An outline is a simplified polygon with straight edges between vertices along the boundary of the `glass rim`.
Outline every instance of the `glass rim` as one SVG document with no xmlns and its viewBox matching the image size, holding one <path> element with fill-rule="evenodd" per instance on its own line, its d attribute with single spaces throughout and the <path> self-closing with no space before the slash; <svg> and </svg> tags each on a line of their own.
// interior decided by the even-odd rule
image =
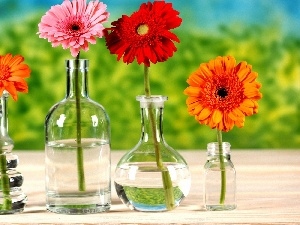
<svg viewBox="0 0 300 225">
<path fill-rule="evenodd" d="M 207 144 L 207 154 L 210 155 L 219 155 L 219 147 L 218 142 L 211 142 Z M 229 142 L 222 142 L 223 152 L 223 154 L 230 154 L 230 148 L 231 146 Z"/>
<path fill-rule="evenodd" d="M 89 60 L 87 59 L 68 59 L 66 61 L 65 59 L 65 64 L 67 69 L 84 69 L 88 68 L 89 64 Z M 79 62 L 78 66 L 76 65 L 76 61 L 78 60 Z"/>
<path fill-rule="evenodd" d="M 168 100 L 168 97 L 167 96 L 159 95 L 152 95 L 149 97 L 148 97 L 145 95 L 138 95 L 137 97 L 136 95 L 136 100 L 140 102 L 146 102 L 144 103 L 148 102 L 146 103 L 150 102 L 148 103 L 153 102 L 163 102 Z"/>
</svg>

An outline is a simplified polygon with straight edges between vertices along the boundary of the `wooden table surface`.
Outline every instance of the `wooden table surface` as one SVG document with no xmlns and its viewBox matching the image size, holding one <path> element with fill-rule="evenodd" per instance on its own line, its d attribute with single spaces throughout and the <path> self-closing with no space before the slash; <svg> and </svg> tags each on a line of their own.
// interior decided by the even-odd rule
<svg viewBox="0 0 300 225">
<path fill-rule="evenodd" d="M 298 150 L 232 150 L 232 160 L 235 166 L 237 173 L 237 209 L 230 211 L 209 212 L 203 209 L 203 168 L 206 158 L 205 151 L 180 151 L 188 163 L 192 174 L 192 185 L 190 193 L 183 201 L 181 205 L 173 211 L 157 213 L 148 213 L 132 211 L 122 204 L 118 198 L 112 185 L 112 206 L 109 212 L 96 214 L 82 215 L 64 215 L 47 212 L 45 208 L 44 175 L 44 151 L 12 151 L 19 156 L 20 162 L 17 168 L 25 177 L 23 188 L 28 197 L 28 202 L 24 211 L 20 214 L 8 215 L 0 215 L 0 224 L 113 224 L 300 224 L 300 149 Z M 114 171 L 117 162 L 124 153 L 124 151 L 112 151 L 112 171 Z"/>
</svg>

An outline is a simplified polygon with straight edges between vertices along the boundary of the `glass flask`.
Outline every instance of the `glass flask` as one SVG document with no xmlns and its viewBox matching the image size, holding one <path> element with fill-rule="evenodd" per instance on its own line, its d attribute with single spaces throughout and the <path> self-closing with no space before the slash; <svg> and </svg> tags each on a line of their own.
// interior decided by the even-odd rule
<svg viewBox="0 0 300 225">
<path fill-rule="evenodd" d="M 67 76 L 66 97 L 52 107 L 46 117 L 45 124 L 45 153 L 46 175 L 46 209 L 52 212 L 67 214 L 87 214 L 108 211 L 111 205 L 111 180 L 110 137 L 110 124 L 108 116 L 104 108 L 99 104 L 90 99 L 88 95 L 88 60 L 84 59 L 76 59 L 72 60 L 66 60 L 66 72 Z"/>
<path fill-rule="evenodd" d="M 191 175 L 187 163 L 180 154 L 167 144 L 163 136 L 163 115 L 164 103 L 168 97 L 158 95 L 149 97 L 141 96 L 137 96 L 137 100 L 140 102 L 141 118 L 141 134 L 140 139 L 136 146 L 122 157 L 117 165 L 115 172 L 115 186 L 117 194 L 124 204 L 131 209 L 138 211 L 149 211 L 154 212 L 171 210 L 178 206 L 181 202 L 189 193 L 191 182 Z"/>
<path fill-rule="evenodd" d="M 230 156 L 230 143 L 226 142 L 223 142 L 221 151 L 219 151 L 219 146 L 217 142 L 212 142 L 207 145 L 207 159 L 206 163 L 204 167 L 205 171 L 204 182 L 204 205 L 206 209 L 211 211 L 226 210 L 232 210 L 236 208 L 236 172 Z"/>
</svg>

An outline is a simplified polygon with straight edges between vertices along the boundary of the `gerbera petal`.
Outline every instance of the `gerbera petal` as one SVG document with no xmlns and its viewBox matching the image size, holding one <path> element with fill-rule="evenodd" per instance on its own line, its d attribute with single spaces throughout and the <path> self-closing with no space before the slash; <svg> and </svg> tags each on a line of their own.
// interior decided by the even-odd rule
<svg viewBox="0 0 300 225">
<path fill-rule="evenodd" d="M 239 120 L 234 121 L 236 126 L 239 128 L 242 128 L 244 125 L 245 121 L 245 117 L 241 118 L 237 119 Z"/>
<path fill-rule="evenodd" d="M 211 118 L 214 122 L 215 123 L 217 124 L 218 123 L 222 120 L 222 112 L 219 110 L 214 110 L 212 114 L 212 118 Z"/>
<path fill-rule="evenodd" d="M 244 93 L 247 98 L 253 98 L 261 96 L 260 91 L 259 93 L 259 89 L 257 89 L 256 84 L 257 83 L 249 83 L 244 85 L 245 89 Z"/>
<path fill-rule="evenodd" d="M 226 56 L 228 57 L 224 57 L 224 66 L 226 74 L 228 74 L 228 75 L 232 73 L 234 70 L 236 64 L 236 60 L 231 56 Z"/>
<path fill-rule="evenodd" d="M 235 118 L 244 117 L 244 113 L 238 108 L 234 108 L 231 112 L 232 113 L 237 117 Z"/>
<path fill-rule="evenodd" d="M 8 54 L 10 53 L 6 54 L 6 55 L 1 57 L 1 59 L 0 63 L 4 65 L 10 65 L 10 61 L 11 61 L 13 57 L 12 54 Z"/>
<path fill-rule="evenodd" d="M 18 98 L 17 93 L 16 87 L 15 87 L 13 83 L 7 83 L 6 87 L 5 88 L 10 94 L 15 101 L 17 101 Z"/>
<path fill-rule="evenodd" d="M 196 115 L 200 113 L 203 109 L 205 107 L 201 106 L 203 105 L 197 104 L 195 108 L 193 110 L 193 114 Z"/>
<path fill-rule="evenodd" d="M 219 128 L 217 129 L 227 132 L 232 129 L 235 123 L 234 124 L 234 120 L 232 120 L 229 116 L 225 114 L 223 118 L 223 124 L 220 124 Z"/>
<path fill-rule="evenodd" d="M 201 86 L 201 85 L 203 82 L 203 80 L 198 73 L 192 73 L 190 77 L 187 79 L 187 83 L 192 86 Z"/>
<path fill-rule="evenodd" d="M 201 92 L 201 89 L 198 87 L 191 86 L 187 87 L 184 91 L 184 93 L 192 97 L 192 96 L 197 97 L 198 97 Z"/>
<path fill-rule="evenodd" d="M 240 110 L 247 116 L 253 115 L 253 108 L 250 108 L 242 104 L 240 107 Z"/>
<path fill-rule="evenodd" d="M 257 79 L 258 75 L 259 74 L 255 72 L 252 72 L 248 73 L 248 74 L 244 80 L 245 83 L 249 83 L 252 82 Z"/>
<path fill-rule="evenodd" d="M 222 57 L 217 57 L 215 61 L 214 59 L 214 70 L 217 72 L 215 73 L 219 75 L 222 74 L 224 72 L 223 61 L 222 63 L 223 59 Z"/>
<path fill-rule="evenodd" d="M 201 64 L 199 68 L 199 71 L 201 74 L 202 75 L 206 78 L 212 77 L 213 74 L 212 73 L 208 66 L 208 64 Z"/>
<path fill-rule="evenodd" d="M 191 97 L 193 96 L 190 97 L 186 99 L 186 103 L 189 108 L 194 108 L 198 105 L 199 105 L 201 101 L 200 101 L 198 97 Z"/>
<path fill-rule="evenodd" d="M 203 110 L 201 110 L 201 111 L 198 115 L 198 119 L 200 120 L 204 120 L 210 116 L 211 114 L 211 110 L 208 108 L 203 108 Z"/>
</svg>

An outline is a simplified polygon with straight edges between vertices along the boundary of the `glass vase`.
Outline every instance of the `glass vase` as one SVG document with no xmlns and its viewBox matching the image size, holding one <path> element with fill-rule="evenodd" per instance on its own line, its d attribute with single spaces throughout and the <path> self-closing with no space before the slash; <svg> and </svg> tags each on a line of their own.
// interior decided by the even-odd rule
<svg viewBox="0 0 300 225">
<path fill-rule="evenodd" d="M 66 72 L 67 78 L 66 93 L 66 97 L 52 107 L 46 117 L 45 124 L 45 153 L 46 175 L 46 209 L 52 212 L 67 214 L 87 214 L 108 211 L 111 205 L 111 179 L 110 168 L 111 164 L 110 155 L 110 124 L 108 116 L 104 108 L 99 104 L 90 99 L 88 95 L 88 60 L 84 59 L 66 60 Z"/>
<path fill-rule="evenodd" d="M 22 192 L 23 177 L 21 173 L 16 170 L 19 161 L 17 155 L 11 153 L 14 145 L 13 141 L 8 134 L 8 119 L 7 104 L 9 95 L 5 90 L 0 98 L 0 214 L 10 214 L 22 212 L 24 210 L 27 200 L 27 196 Z"/>
<path fill-rule="evenodd" d="M 207 145 L 207 160 L 205 165 L 204 194 L 204 205 L 206 209 L 211 211 L 232 210 L 236 208 L 236 172 L 233 164 L 231 160 L 230 151 L 230 143 L 226 142 L 223 142 L 221 152 L 219 149 L 219 144 L 216 142 L 212 142 Z"/>
<path fill-rule="evenodd" d="M 188 166 L 185 160 L 180 154 L 167 144 L 163 136 L 163 115 L 164 103 L 168 97 L 160 96 L 155 96 L 147 97 L 138 95 L 137 99 L 140 103 L 141 117 L 141 133 L 140 140 L 134 148 L 123 156 L 118 163 L 115 172 L 115 186 L 117 194 L 124 204 L 131 209 L 139 211 L 149 211 L 154 212 L 171 210 L 178 206 L 181 202 L 189 193 L 191 182 L 191 178 Z"/>
</svg>

